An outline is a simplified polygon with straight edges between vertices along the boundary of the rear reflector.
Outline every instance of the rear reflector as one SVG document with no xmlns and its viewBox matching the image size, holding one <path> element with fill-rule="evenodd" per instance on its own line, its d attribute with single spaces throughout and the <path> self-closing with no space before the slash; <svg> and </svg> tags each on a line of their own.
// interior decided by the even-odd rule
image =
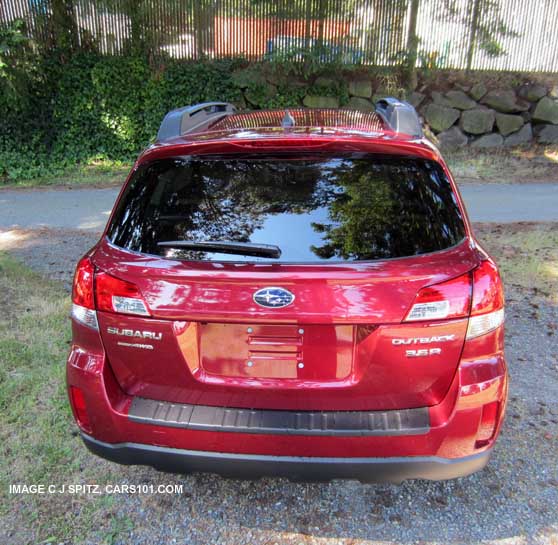
<svg viewBox="0 0 558 545">
<path fill-rule="evenodd" d="M 117 278 L 103 272 L 95 274 L 95 293 L 97 308 L 98 310 L 110 312 L 146 316 L 150 316 L 147 306 L 138 288 L 132 283 Z"/>
<path fill-rule="evenodd" d="M 463 275 L 448 281 L 423 288 L 418 293 L 413 304 L 404 321 L 438 320 L 442 319 L 466 317 L 468 315 L 471 302 L 471 278 L 469 273 Z"/>
<path fill-rule="evenodd" d="M 91 427 L 89 417 L 86 408 L 85 397 L 84 399 L 83 391 L 79 388 L 74 386 L 70 386 L 70 398 L 71 404 L 74 410 L 74 414 L 76 421 L 80 428 L 89 433 L 91 433 Z"/>
<path fill-rule="evenodd" d="M 483 405 L 481 420 L 477 434 L 477 439 L 475 445 L 476 448 L 480 448 L 487 445 L 493 437 L 496 430 L 499 407 L 499 402 L 496 401 Z"/>
</svg>

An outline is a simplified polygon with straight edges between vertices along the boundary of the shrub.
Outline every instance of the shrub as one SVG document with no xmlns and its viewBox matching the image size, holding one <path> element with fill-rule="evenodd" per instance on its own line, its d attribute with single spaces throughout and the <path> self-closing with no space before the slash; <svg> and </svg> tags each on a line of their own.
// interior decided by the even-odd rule
<svg viewBox="0 0 558 545">
<path fill-rule="evenodd" d="M 146 57 L 108 57 L 93 53 L 79 53 L 62 65 L 53 59 L 39 59 L 34 71 L 42 77 L 28 80 L 27 99 L 15 105 L 0 98 L 0 178 L 7 182 L 58 174 L 67 167 L 86 162 L 92 158 L 131 161 L 155 136 L 163 116 L 170 109 L 207 100 L 223 100 L 240 103 L 242 96 L 240 90 L 232 81 L 231 74 L 241 61 L 229 60 L 196 62 L 192 61 L 167 60 L 164 65 L 151 66 Z"/>
<path fill-rule="evenodd" d="M 153 65 L 145 55 L 105 56 L 93 51 L 83 51 L 62 58 L 54 53 L 33 59 L 25 71 L 25 96 L 16 101 L 0 96 L 0 180 L 12 182 L 33 178 L 58 176 L 66 169 L 95 161 L 132 162 L 139 152 L 154 139 L 163 116 L 170 110 L 184 105 L 217 100 L 232 102 L 242 107 L 279 108 L 299 106 L 307 93 L 338 97 L 341 105 L 348 101 L 347 86 L 336 64 L 324 64 L 320 71 L 314 68 L 303 73 L 293 69 L 294 62 L 276 59 L 272 62 L 250 63 L 242 59 L 189 61 L 166 58 Z"/>
</svg>

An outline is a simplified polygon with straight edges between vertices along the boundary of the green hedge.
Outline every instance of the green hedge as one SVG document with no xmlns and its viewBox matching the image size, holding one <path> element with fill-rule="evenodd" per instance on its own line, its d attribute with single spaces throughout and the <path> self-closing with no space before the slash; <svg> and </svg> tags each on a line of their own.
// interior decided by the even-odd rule
<svg viewBox="0 0 558 545">
<path fill-rule="evenodd" d="M 76 54 L 61 62 L 61 55 L 51 52 L 49 56 L 36 56 L 31 69 L 26 71 L 25 92 L 17 97 L 0 95 L 0 182 L 15 182 L 36 178 L 53 178 L 76 166 L 101 161 L 121 163 L 132 162 L 140 151 L 153 140 L 164 114 L 174 108 L 211 100 L 222 100 L 232 102 L 243 108 L 276 108 L 300 106 L 306 94 L 335 97 L 340 105 L 346 104 L 349 98 L 345 74 L 350 68 L 335 65 L 305 66 L 285 59 L 252 64 L 242 59 L 191 61 L 168 59 L 151 64 L 147 57 L 131 56 L 114 57 L 90 53 Z"/>
<path fill-rule="evenodd" d="M 232 75 L 242 61 L 193 62 L 169 60 L 163 66 L 151 67 L 147 59 L 136 57 L 105 57 L 94 54 L 79 54 L 64 65 L 44 59 L 36 71 L 37 76 L 28 83 L 27 96 L 16 102 L 0 96 L 0 178 L 7 181 L 54 175 L 68 167 L 96 159 L 131 161 L 154 137 L 164 114 L 174 108 L 207 100 L 221 100 L 242 103 L 241 89 L 233 82 Z"/>
</svg>

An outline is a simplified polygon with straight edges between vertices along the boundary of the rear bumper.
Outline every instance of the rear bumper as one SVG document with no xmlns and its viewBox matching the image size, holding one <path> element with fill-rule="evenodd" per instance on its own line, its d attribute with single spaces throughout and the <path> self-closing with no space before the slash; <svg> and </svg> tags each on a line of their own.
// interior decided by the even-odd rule
<svg viewBox="0 0 558 545">
<path fill-rule="evenodd" d="M 250 410 L 196 405 L 190 406 L 140 399 L 126 394 L 114 377 L 96 332 L 82 328 L 77 343 L 72 346 L 67 367 L 67 386 L 80 390 L 83 395 L 85 423 L 76 413 L 76 407 L 72 404 L 77 423 L 85 433 L 84 439 L 91 452 L 118 463 L 150 465 L 164 470 L 180 472 L 211 472 L 250 479 L 265 475 L 287 476 L 298 480 L 327 480 L 339 478 L 397 482 L 412 478 L 445 479 L 467 475 L 484 467 L 500 430 L 505 411 L 507 395 L 507 373 L 503 354 L 491 345 L 483 347 L 483 359 L 464 353 L 458 371 L 444 399 L 437 405 L 421 409 L 351 413 L 311 412 L 291 414 L 287 411 Z"/>
<path fill-rule="evenodd" d="M 114 444 L 101 442 L 83 433 L 82 438 L 89 451 L 111 461 L 126 465 L 135 464 L 152 466 L 159 470 L 180 473 L 206 472 L 234 478 L 255 479 L 266 476 L 285 477 L 297 481 L 327 481 L 335 479 L 354 479 L 364 482 L 383 482 L 400 483 L 405 480 L 410 479 L 445 480 L 469 475 L 484 468 L 490 458 L 491 450 L 457 459 L 449 459 L 433 456 L 369 458 L 307 457 L 238 454 L 187 450 L 134 443 L 120 443 Z"/>
</svg>

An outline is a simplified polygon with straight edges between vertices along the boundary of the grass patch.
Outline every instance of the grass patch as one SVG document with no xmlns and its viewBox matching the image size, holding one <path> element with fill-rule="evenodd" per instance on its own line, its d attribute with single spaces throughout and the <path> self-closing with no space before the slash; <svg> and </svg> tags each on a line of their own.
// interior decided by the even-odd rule
<svg viewBox="0 0 558 545">
<path fill-rule="evenodd" d="M 443 153 L 444 157 L 458 183 L 514 183 L 537 182 L 558 182 L 558 147 L 533 146 L 528 148 L 498 148 L 488 150 L 469 148 Z M 120 185 L 124 182 L 131 168 L 131 162 L 111 160 L 99 157 L 90 160 L 86 163 L 58 168 L 47 174 L 21 179 L 15 182 L 0 183 L 0 187 L 8 188 L 23 187 L 74 186 L 81 185 L 95 187 L 106 187 Z"/>
<path fill-rule="evenodd" d="M 475 232 L 479 240 L 497 261 L 507 290 L 512 294 L 514 290 L 527 291 L 537 297 L 541 297 L 555 304 L 558 304 L 558 224 L 553 222 L 543 223 L 525 223 L 508 224 L 475 224 Z"/>
<path fill-rule="evenodd" d="M 5 188 L 26 187 L 70 186 L 81 185 L 87 185 L 93 187 L 108 187 L 122 184 L 125 180 L 131 168 L 131 163 L 104 159 L 94 159 L 85 164 L 62 168 L 57 173 L 50 173 L 39 177 L 27 179 L 22 179 L 15 182 L 5 183 L 0 186 Z"/>
<path fill-rule="evenodd" d="M 107 517 L 115 513 L 113 497 L 101 496 L 97 497 L 60 495 L 9 495 L 9 484 L 64 484 L 103 483 L 114 477 L 109 465 L 99 461 L 92 462 L 93 458 L 80 443 L 67 401 L 65 382 L 65 361 L 70 341 L 69 298 L 59 285 L 45 280 L 7 256 L 0 253 L 0 410 L 0 542 L 12 543 L 80 542 L 80 536 L 99 530 L 101 535 L 114 536 L 114 525 Z M 2 531 L 7 532 L 2 540 Z"/>
<path fill-rule="evenodd" d="M 443 153 L 446 161 L 458 183 L 514 183 L 537 182 L 558 182 L 558 147 L 535 146 L 528 148 L 517 148 L 513 149 L 499 148 L 487 150 L 469 148 Z"/>
</svg>

